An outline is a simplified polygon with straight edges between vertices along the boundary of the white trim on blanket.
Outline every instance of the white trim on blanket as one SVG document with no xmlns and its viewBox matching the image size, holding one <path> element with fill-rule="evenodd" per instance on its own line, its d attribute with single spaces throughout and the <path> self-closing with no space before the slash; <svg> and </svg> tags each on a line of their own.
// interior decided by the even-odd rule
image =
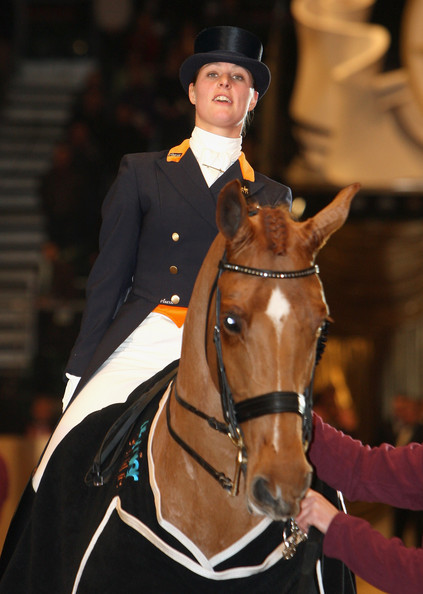
<svg viewBox="0 0 423 594">
<path fill-rule="evenodd" d="M 275 548 L 264 560 L 261 564 L 253 566 L 241 566 L 219 571 L 215 571 L 214 567 L 237 553 L 261 534 L 272 521 L 265 519 L 235 543 L 209 560 L 194 543 L 173 525 L 163 520 L 158 512 L 158 518 L 160 525 L 180 542 L 188 550 L 194 555 L 194 559 L 172 547 L 159 537 L 145 524 L 141 520 L 122 508 L 121 498 L 117 496 L 112 499 L 106 512 L 95 532 L 81 560 L 71 594 L 77 594 L 80 582 L 90 557 L 98 541 L 115 511 L 122 522 L 137 532 L 164 554 L 177 563 L 194 573 L 205 578 L 217 581 L 244 578 L 264 572 L 276 564 L 282 557 L 282 543 Z M 148 451 L 151 485 L 156 499 L 156 508 L 160 510 L 160 495 L 154 477 L 154 465 L 151 454 L 151 438 L 154 433 L 158 416 L 164 405 L 167 397 L 167 391 L 160 404 L 158 412 L 152 424 L 149 438 Z M 318 560 L 316 570 L 320 594 L 324 594 L 320 563 Z"/>
<path fill-rule="evenodd" d="M 169 545 L 161 539 L 137 518 L 128 513 L 121 508 L 119 500 L 116 510 L 121 520 L 147 539 L 163 553 L 173 560 L 194 573 L 208 579 L 217 580 L 223 580 L 243 578 L 260 573 L 268 569 L 278 562 L 281 558 L 280 547 L 278 547 L 266 558 L 262 564 L 254 566 L 240 567 L 233 568 L 221 571 L 215 571 L 208 563 L 208 566 L 201 565 L 194 560 Z"/>
<path fill-rule="evenodd" d="M 122 522 L 133 529 L 145 538 L 154 546 L 174 561 L 178 563 L 194 573 L 208 579 L 219 581 L 224 580 L 242 578 L 248 577 L 265 571 L 271 567 L 281 559 L 280 547 L 278 547 L 266 558 L 262 564 L 256 566 L 238 567 L 216 572 L 210 565 L 208 567 L 201 565 L 183 553 L 173 548 L 160 538 L 147 526 L 137 518 L 122 509 L 120 497 L 116 496 L 112 500 L 102 520 L 94 534 L 83 556 L 77 573 L 72 591 L 72 594 L 77 594 L 80 582 L 90 557 L 101 535 L 105 529 L 113 513 L 117 513 Z"/>
<path fill-rule="evenodd" d="M 82 575 L 89 558 L 97 542 L 108 522 L 111 516 L 117 505 L 119 499 L 117 496 L 112 499 L 106 512 L 102 520 L 94 534 L 83 556 L 77 573 L 72 591 L 72 594 L 76 594 L 77 592 Z"/>
</svg>

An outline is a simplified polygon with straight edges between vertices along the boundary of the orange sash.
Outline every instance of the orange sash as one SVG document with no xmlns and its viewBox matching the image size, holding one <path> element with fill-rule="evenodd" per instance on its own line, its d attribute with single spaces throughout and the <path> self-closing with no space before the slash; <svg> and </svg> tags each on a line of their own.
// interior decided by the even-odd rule
<svg viewBox="0 0 423 594">
<path fill-rule="evenodd" d="M 180 307 L 172 306 L 164 304 L 159 304 L 153 311 L 157 313 L 161 314 L 169 318 L 180 328 L 184 323 L 187 311 L 187 307 Z"/>
</svg>

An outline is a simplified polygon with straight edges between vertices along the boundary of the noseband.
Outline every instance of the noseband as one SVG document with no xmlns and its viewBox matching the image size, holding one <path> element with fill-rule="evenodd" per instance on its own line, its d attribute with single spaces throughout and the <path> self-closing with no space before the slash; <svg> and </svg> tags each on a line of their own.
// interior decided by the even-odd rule
<svg viewBox="0 0 423 594">
<path fill-rule="evenodd" d="M 240 425 L 244 422 L 265 415 L 286 412 L 293 412 L 299 414 L 303 420 L 303 442 L 306 450 L 310 441 L 312 429 L 312 387 L 314 371 L 305 395 L 290 391 L 277 391 L 257 396 L 235 403 L 232 394 L 226 375 L 222 353 L 221 333 L 219 324 L 221 304 L 221 296 L 217 281 L 225 270 L 249 275 L 265 279 L 296 279 L 318 274 L 319 270 L 317 265 L 308 268 L 295 271 L 275 271 L 255 268 L 228 263 L 225 254 L 219 265 L 219 269 L 210 294 L 206 320 L 208 320 L 213 295 L 216 293 L 215 312 L 214 341 L 217 357 L 222 410 L 224 419 L 223 423 L 214 418 L 207 415 L 190 404 L 179 395 L 175 384 L 175 397 L 177 402 L 187 410 L 206 420 L 212 428 L 229 436 L 237 449 L 236 466 L 235 475 L 233 480 L 215 469 L 186 443 L 173 429 L 171 425 L 169 399 L 167 403 L 167 423 L 169 431 L 175 441 L 227 490 L 233 495 L 237 495 L 241 471 L 245 472 L 247 460 L 247 454 L 242 431 Z M 319 340 L 316 358 L 317 363 L 319 352 L 324 344 L 325 338 L 322 334 Z"/>
</svg>

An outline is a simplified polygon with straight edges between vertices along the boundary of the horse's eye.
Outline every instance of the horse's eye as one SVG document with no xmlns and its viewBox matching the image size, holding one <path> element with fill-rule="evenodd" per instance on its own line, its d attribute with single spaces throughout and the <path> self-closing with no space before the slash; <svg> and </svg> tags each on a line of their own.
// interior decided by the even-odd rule
<svg viewBox="0 0 423 594">
<path fill-rule="evenodd" d="M 241 327 L 238 319 L 233 315 L 228 314 L 223 320 L 223 324 L 225 328 L 229 331 L 233 333 L 238 333 L 241 331 Z"/>
</svg>

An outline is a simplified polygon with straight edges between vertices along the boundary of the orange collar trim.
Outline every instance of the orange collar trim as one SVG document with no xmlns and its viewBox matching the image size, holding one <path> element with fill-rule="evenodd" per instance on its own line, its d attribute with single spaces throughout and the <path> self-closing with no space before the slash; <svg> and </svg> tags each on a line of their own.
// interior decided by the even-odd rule
<svg viewBox="0 0 423 594">
<path fill-rule="evenodd" d="M 189 139 L 185 139 L 181 144 L 172 148 L 169 152 L 167 156 L 167 162 L 179 162 L 180 160 L 185 154 L 189 148 L 190 144 Z M 239 158 L 239 162 L 243 178 L 244 179 L 251 182 L 255 182 L 255 174 L 253 169 L 246 159 L 245 155 L 242 151 Z"/>
<path fill-rule="evenodd" d="M 244 179 L 248 181 L 253 182 L 255 181 L 255 174 L 253 169 L 246 159 L 245 155 L 242 151 L 239 160 L 240 166 L 243 178 Z"/>
<path fill-rule="evenodd" d="M 179 162 L 180 160 L 185 154 L 189 148 L 190 144 L 190 143 L 189 139 L 185 139 L 181 144 L 177 146 L 172 148 L 169 152 L 167 156 L 167 162 Z"/>
</svg>

